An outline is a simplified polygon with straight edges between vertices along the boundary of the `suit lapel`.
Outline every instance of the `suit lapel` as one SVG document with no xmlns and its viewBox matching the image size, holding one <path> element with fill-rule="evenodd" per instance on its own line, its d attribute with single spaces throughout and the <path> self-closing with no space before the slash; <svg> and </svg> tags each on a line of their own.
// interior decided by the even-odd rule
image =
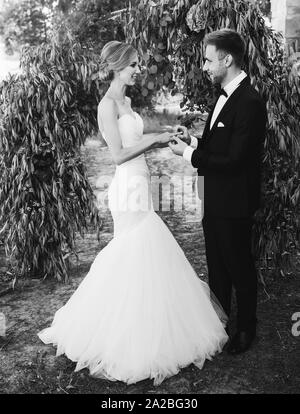
<svg viewBox="0 0 300 414">
<path fill-rule="evenodd" d="M 204 140 L 209 133 L 210 131 L 210 124 L 213 113 L 218 100 L 218 98 L 215 102 L 213 107 L 210 112 L 206 121 L 205 127 L 203 133 L 203 138 Z"/>
<path fill-rule="evenodd" d="M 208 118 L 206 123 L 204 132 L 206 132 L 210 137 L 214 131 L 218 124 L 219 118 L 224 115 L 231 110 L 234 103 L 238 98 L 245 88 L 248 84 L 249 86 L 250 82 L 248 75 L 247 78 L 243 79 L 239 86 L 236 89 L 230 96 L 221 110 L 214 123 L 211 130 L 210 127 L 210 123 L 214 109 L 215 109 L 216 103 Z"/>
</svg>

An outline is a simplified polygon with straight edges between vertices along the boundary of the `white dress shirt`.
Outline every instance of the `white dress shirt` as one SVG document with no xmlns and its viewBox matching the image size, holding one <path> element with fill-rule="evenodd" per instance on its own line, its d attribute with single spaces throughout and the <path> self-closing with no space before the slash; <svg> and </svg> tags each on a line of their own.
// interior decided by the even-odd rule
<svg viewBox="0 0 300 414">
<path fill-rule="evenodd" d="M 242 81 L 247 75 L 244 71 L 240 71 L 242 72 L 238 75 L 223 88 L 228 96 L 220 95 L 215 107 L 211 120 L 210 125 L 210 130 L 226 102 L 230 96 L 238 87 Z M 190 145 L 186 147 L 183 154 L 183 158 L 189 162 L 191 162 L 192 155 L 198 144 L 198 140 L 195 136 L 191 136 L 191 141 Z"/>
</svg>

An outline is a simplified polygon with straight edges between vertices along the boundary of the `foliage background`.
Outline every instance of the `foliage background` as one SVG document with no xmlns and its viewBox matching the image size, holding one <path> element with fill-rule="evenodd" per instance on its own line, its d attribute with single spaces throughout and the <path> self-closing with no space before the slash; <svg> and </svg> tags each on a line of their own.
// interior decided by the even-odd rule
<svg viewBox="0 0 300 414">
<path fill-rule="evenodd" d="M 1 108 L 0 142 L 1 152 L 0 205 L 2 232 L 6 231 L 6 251 L 17 264 L 18 274 L 22 276 L 43 277 L 55 275 L 57 279 L 67 279 L 68 258 L 71 253 L 75 253 L 75 232 L 83 233 L 89 216 L 94 224 L 100 226 L 100 220 L 94 201 L 94 196 L 86 175 L 85 168 L 80 157 L 79 150 L 85 139 L 95 128 L 95 117 L 91 115 L 90 108 L 97 105 L 97 95 L 91 93 L 91 89 L 96 90 L 93 79 L 92 69 L 97 67 L 93 60 L 89 61 L 89 55 L 82 50 L 81 46 L 67 38 L 63 43 L 54 41 L 50 44 L 27 48 L 22 58 L 23 73 L 17 76 L 13 76 L 1 84 Z"/>
</svg>

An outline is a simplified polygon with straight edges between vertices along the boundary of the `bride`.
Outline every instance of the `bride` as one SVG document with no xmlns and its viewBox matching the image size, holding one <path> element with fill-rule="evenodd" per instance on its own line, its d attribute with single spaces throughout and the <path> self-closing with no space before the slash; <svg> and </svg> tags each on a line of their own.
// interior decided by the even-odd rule
<svg viewBox="0 0 300 414">
<path fill-rule="evenodd" d="M 174 138 L 174 134 L 166 133 L 151 137 L 143 137 L 143 122 L 139 114 L 131 109 L 130 99 L 125 96 L 126 87 L 135 83 L 139 71 L 138 54 L 131 45 L 112 40 L 104 46 L 101 55 L 101 77 L 110 81 L 110 87 L 98 106 L 98 124 L 116 165 L 115 174 L 108 191 L 108 200 L 114 223 L 114 238 L 97 255 L 87 275 L 67 303 L 56 312 L 51 326 L 37 334 L 44 343 L 57 345 L 57 355 L 65 354 L 70 360 L 77 362 L 75 371 L 88 367 L 92 376 L 112 380 L 119 380 L 129 384 L 149 378 L 154 379 L 154 385 L 158 385 L 166 378 L 177 374 L 180 369 L 192 363 L 201 369 L 205 361 L 221 351 L 228 338 L 225 328 L 226 316 L 209 289 L 207 284 L 199 279 L 174 237 L 161 219 L 154 211 L 150 191 L 150 177 L 144 154 L 147 150 L 165 146 Z"/>
</svg>

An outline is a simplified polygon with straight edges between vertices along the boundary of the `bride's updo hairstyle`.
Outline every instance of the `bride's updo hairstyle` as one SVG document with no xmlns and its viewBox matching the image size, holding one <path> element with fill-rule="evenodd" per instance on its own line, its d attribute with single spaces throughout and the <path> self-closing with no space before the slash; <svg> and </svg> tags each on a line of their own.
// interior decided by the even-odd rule
<svg viewBox="0 0 300 414">
<path fill-rule="evenodd" d="M 137 52 L 135 48 L 129 44 L 123 42 L 115 41 L 111 41 L 106 43 L 101 51 L 99 69 L 99 76 L 100 80 L 105 81 L 112 81 L 114 77 L 114 71 L 120 71 L 131 64 L 132 59 L 136 54 Z"/>
</svg>

